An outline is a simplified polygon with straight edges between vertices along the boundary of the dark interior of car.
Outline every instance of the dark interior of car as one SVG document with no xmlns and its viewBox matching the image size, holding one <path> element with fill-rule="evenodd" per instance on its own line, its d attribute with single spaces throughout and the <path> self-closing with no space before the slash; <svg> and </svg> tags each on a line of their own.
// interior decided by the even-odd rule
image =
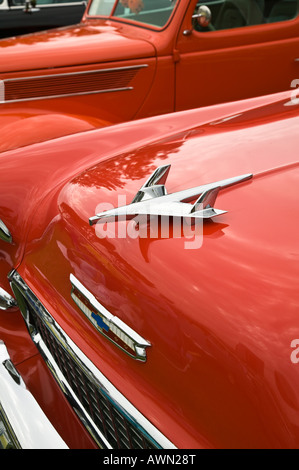
<svg viewBox="0 0 299 470">
<path fill-rule="evenodd" d="M 290 20 L 296 18 L 298 11 L 298 0 L 209 0 L 197 4 L 197 8 L 201 5 L 205 5 L 210 9 L 212 18 L 209 27 L 202 27 L 197 20 L 194 22 L 195 30 L 201 31 L 221 30 L 267 23 L 271 23 Z"/>
</svg>

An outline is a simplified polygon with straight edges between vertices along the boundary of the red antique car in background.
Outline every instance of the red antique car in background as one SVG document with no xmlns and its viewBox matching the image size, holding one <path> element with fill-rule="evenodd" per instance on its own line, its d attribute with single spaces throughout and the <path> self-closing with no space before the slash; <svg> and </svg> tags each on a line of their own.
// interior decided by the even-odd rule
<svg viewBox="0 0 299 470">
<path fill-rule="evenodd" d="M 81 23 L 77 25 L 22 37 L 0 41 L 0 123 L 1 127 L 0 148 L 3 149 L 72 132 L 140 118 L 252 97 L 286 90 L 297 76 L 299 65 L 299 32 L 298 0 L 211 0 L 197 4 L 196 0 L 91 0 Z"/>
<path fill-rule="evenodd" d="M 299 300 L 298 148 L 299 106 L 297 97 L 288 92 L 243 101 L 134 121 L 35 144 L 2 153 L 0 179 L 0 440 L 2 447 L 45 448 L 132 448 L 136 449 L 257 448 L 299 448 L 299 329 L 298 322 Z M 191 233 L 174 232 L 176 222 L 186 220 Z M 162 232 L 171 213 L 168 236 Z M 155 228 L 147 216 L 157 216 Z"/>
</svg>

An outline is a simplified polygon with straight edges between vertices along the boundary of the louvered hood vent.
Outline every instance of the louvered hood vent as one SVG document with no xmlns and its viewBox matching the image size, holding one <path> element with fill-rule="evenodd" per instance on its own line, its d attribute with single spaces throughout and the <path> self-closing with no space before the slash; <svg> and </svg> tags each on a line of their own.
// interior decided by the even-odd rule
<svg viewBox="0 0 299 470">
<path fill-rule="evenodd" d="M 9 102 L 30 100 L 51 98 L 56 97 L 98 93 L 129 90 L 132 89 L 131 82 L 137 74 L 138 70 L 148 65 L 139 65 L 137 66 L 121 67 L 98 70 L 70 73 L 56 74 L 15 79 L 8 79 L 4 81 L 5 85 L 5 102 Z"/>
</svg>

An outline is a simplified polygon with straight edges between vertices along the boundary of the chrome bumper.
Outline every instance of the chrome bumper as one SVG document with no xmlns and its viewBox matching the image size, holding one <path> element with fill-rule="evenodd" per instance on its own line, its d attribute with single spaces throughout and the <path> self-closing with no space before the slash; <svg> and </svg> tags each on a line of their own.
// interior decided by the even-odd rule
<svg viewBox="0 0 299 470">
<path fill-rule="evenodd" d="M 0 340 L 0 448 L 45 449 L 66 449 L 68 448 L 43 412 L 33 396 L 27 389 L 23 380 L 11 361 L 4 342 Z"/>
</svg>

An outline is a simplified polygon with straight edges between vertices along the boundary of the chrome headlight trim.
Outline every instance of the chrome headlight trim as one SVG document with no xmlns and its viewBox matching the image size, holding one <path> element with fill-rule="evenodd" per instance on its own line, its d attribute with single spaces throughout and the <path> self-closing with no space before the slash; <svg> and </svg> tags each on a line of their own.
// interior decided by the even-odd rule
<svg viewBox="0 0 299 470">
<path fill-rule="evenodd" d="M 30 317 L 30 313 L 24 301 L 24 297 L 32 307 L 41 320 L 51 332 L 84 373 L 97 385 L 109 400 L 137 429 L 141 430 L 144 436 L 153 443 L 157 449 L 176 449 L 173 443 L 166 438 L 149 420 L 132 405 L 100 371 L 77 346 L 58 324 L 42 304 L 16 271 L 12 271 L 9 275 L 11 286 L 28 329 L 31 336 L 67 399 L 76 413 L 99 447 L 109 449 L 113 448 L 109 443 L 83 407 L 60 370 L 51 353 L 42 339 Z"/>
<path fill-rule="evenodd" d="M 2 220 L 0 218 L 0 239 L 8 243 L 12 243 L 12 236 L 9 230 Z"/>
<path fill-rule="evenodd" d="M 2 444 L 15 448 L 30 449 L 66 449 L 68 448 L 43 412 L 33 396 L 26 387 L 25 383 L 13 364 L 8 353 L 4 342 L 0 339 L 0 423 L 2 431 L 0 435 L 3 439 Z"/>
<path fill-rule="evenodd" d="M 14 298 L 2 288 L 0 286 L 0 310 L 7 310 L 16 306 L 17 304 Z"/>
</svg>

